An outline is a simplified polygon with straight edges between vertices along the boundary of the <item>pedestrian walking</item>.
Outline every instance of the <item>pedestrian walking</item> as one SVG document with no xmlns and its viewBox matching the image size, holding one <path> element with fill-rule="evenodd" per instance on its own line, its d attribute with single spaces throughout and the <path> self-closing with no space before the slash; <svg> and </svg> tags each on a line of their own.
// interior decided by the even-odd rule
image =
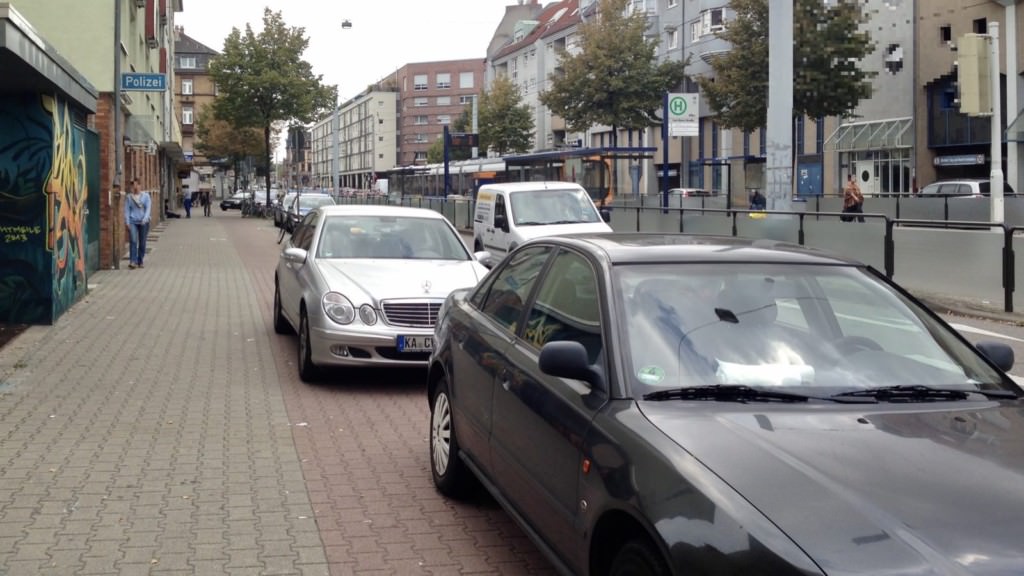
<svg viewBox="0 0 1024 576">
<path fill-rule="evenodd" d="M 847 181 L 843 189 L 843 207 L 842 211 L 845 215 L 840 218 L 845 222 L 851 222 L 855 219 L 859 222 L 864 222 L 863 211 L 863 203 L 864 199 L 861 191 L 853 174 L 851 172 L 847 177 Z"/>
<path fill-rule="evenodd" d="M 204 216 L 208 217 L 211 216 L 211 196 L 209 190 L 201 191 L 201 201 L 203 208 Z"/>
<path fill-rule="evenodd" d="M 129 193 L 126 197 L 124 206 L 125 222 L 129 230 L 129 240 L 130 244 L 129 269 L 143 268 L 146 249 L 146 243 L 151 217 L 151 198 L 149 193 L 140 189 L 138 179 L 132 179 Z"/>
<path fill-rule="evenodd" d="M 186 218 L 190 218 L 191 216 L 192 198 L 191 194 L 185 194 L 183 202 L 183 206 L 186 213 Z"/>
</svg>

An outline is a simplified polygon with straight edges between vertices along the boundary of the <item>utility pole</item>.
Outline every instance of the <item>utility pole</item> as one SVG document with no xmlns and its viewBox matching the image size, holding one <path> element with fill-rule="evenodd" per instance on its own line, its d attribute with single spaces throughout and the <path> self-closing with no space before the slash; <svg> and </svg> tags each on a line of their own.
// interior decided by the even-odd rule
<svg viewBox="0 0 1024 576">
<path fill-rule="evenodd" d="M 114 66 L 114 111 L 113 115 L 114 127 L 115 166 L 112 186 L 112 190 L 108 201 L 110 209 L 112 242 L 111 247 L 112 269 L 119 269 L 120 253 L 120 235 L 117 231 L 124 227 L 118 225 L 120 221 L 117 213 L 120 203 L 123 175 L 123 141 L 121 125 L 122 112 L 121 107 L 121 6 L 124 0 L 114 0 L 114 44 L 113 48 Z"/>
<path fill-rule="evenodd" d="M 793 0 L 769 0 L 769 79 L 767 130 L 766 200 L 768 210 L 790 210 L 792 201 L 793 181 L 793 80 L 794 76 L 793 65 Z"/>
</svg>

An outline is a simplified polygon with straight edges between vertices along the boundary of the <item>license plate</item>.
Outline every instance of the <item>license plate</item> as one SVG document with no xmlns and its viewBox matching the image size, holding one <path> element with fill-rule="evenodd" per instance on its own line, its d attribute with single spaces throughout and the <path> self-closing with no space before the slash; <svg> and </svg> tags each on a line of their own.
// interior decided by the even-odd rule
<svg viewBox="0 0 1024 576">
<path fill-rule="evenodd" d="M 433 340 L 432 336 L 397 336 L 397 348 L 399 352 L 430 352 L 433 348 Z"/>
</svg>

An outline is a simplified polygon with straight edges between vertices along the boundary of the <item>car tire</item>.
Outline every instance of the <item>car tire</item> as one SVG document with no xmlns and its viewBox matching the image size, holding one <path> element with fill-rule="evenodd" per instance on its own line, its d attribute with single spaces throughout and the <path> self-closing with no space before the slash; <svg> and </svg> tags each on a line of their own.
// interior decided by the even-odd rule
<svg viewBox="0 0 1024 576">
<path fill-rule="evenodd" d="M 311 351 L 310 332 L 307 312 L 303 309 L 300 316 L 300 321 L 298 351 L 298 359 L 299 375 L 301 380 L 308 383 L 315 382 L 319 375 L 319 370 L 313 362 L 311 356 Z"/>
<path fill-rule="evenodd" d="M 273 316 L 274 317 L 273 324 L 275 333 L 280 334 L 287 334 L 291 332 L 291 327 L 287 320 L 283 315 L 279 286 L 275 280 L 275 286 Z"/>
<path fill-rule="evenodd" d="M 608 576 L 669 576 L 671 572 L 660 554 L 649 540 L 642 538 L 638 538 L 626 542 L 616 554 L 608 571 Z"/>
<path fill-rule="evenodd" d="M 452 404 L 447 380 L 443 377 L 437 384 L 431 402 L 429 447 L 432 478 L 437 490 L 446 497 L 455 498 L 465 497 L 469 492 L 473 481 L 472 473 L 459 456 L 459 445 L 455 434 Z"/>
</svg>

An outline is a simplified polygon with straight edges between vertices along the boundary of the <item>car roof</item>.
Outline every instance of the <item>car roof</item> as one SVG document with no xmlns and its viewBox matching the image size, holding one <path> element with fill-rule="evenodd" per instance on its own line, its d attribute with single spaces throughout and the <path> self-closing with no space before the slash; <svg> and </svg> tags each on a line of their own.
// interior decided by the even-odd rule
<svg viewBox="0 0 1024 576">
<path fill-rule="evenodd" d="M 383 204 L 379 205 L 346 204 L 322 206 L 318 209 L 326 216 L 341 215 L 356 215 L 409 217 L 439 219 L 446 219 L 442 214 L 434 210 L 427 208 L 396 206 Z"/>
<path fill-rule="evenodd" d="M 786 242 L 772 240 L 739 238 L 724 236 L 644 233 L 598 233 L 549 236 L 530 241 L 529 245 L 547 243 L 571 246 L 601 255 L 613 264 L 677 262 L 788 263 L 801 264 L 864 265 L 860 262 L 830 253 Z"/>
<path fill-rule="evenodd" d="M 580 185 L 572 182 L 550 181 L 538 181 L 536 182 L 522 182 L 491 184 L 487 184 L 480 187 L 481 192 L 487 190 L 512 192 L 521 191 L 554 190 L 577 189 L 583 189 Z"/>
</svg>

